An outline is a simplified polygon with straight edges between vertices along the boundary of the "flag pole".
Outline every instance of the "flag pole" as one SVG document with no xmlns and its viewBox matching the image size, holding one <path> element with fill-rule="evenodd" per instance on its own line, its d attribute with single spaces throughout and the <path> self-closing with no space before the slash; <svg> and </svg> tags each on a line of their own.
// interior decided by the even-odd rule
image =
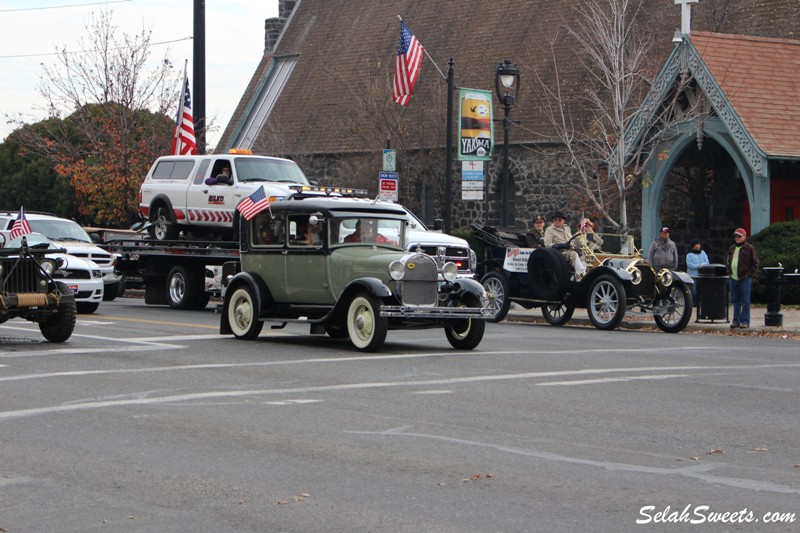
<svg viewBox="0 0 800 533">
<path fill-rule="evenodd" d="M 180 133 L 183 122 L 183 116 L 185 107 L 187 79 L 188 58 L 185 60 L 184 77 L 181 84 L 181 93 L 177 118 L 175 132 L 174 131 L 176 152 L 174 155 L 181 155 L 182 151 L 182 142 Z"/>
</svg>

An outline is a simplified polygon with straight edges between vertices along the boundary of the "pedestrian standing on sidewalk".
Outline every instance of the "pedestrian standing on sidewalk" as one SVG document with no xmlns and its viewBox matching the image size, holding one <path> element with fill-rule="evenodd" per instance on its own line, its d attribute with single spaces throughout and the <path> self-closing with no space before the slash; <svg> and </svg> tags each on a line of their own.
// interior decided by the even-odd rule
<svg viewBox="0 0 800 533">
<path fill-rule="evenodd" d="M 678 266 L 678 256 L 676 244 L 669 238 L 669 227 L 661 227 L 660 236 L 654 240 L 649 248 L 648 259 L 650 263 L 656 270 L 665 269 L 675 270 Z"/>
<path fill-rule="evenodd" d="M 690 243 L 690 249 L 686 256 L 687 273 L 693 278 L 694 282 L 691 288 L 694 305 L 698 305 L 697 292 L 697 279 L 699 275 L 699 267 L 709 264 L 709 259 L 706 253 L 703 249 L 699 239 L 693 239 Z"/>
<path fill-rule="evenodd" d="M 747 232 L 742 228 L 737 228 L 733 233 L 735 244 L 728 249 L 727 260 L 727 273 L 730 277 L 729 282 L 729 287 L 733 312 L 733 319 L 730 325 L 731 328 L 748 328 L 750 324 L 750 300 L 752 284 L 752 278 L 758 270 L 759 263 L 755 248 L 746 241 Z"/>
</svg>

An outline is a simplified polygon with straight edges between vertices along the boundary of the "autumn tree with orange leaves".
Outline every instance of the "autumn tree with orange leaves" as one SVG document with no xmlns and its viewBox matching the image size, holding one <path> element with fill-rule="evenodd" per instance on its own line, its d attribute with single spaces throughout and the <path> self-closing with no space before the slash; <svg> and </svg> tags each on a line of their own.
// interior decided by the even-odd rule
<svg viewBox="0 0 800 533">
<path fill-rule="evenodd" d="M 38 124 L 36 128 L 22 127 L 14 133 L 30 153 L 43 155 L 51 160 L 57 173 L 68 179 L 75 192 L 75 206 L 81 219 L 111 227 L 126 227 L 137 217 L 139 187 L 153 161 L 159 156 L 168 154 L 175 122 L 168 116 L 178 100 L 178 77 L 166 55 L 153 69 L 151 61 L 151 33 L 144 30 L 135 36 L 119 33 L 113 24 L 111 13 L 104 11 L 90 19 L 85 28 L 91 41 L 80 43 L 81 50 L 73 53 L 65 48 L 58 49 L 56 64 L 45 67 L 39 91 L 45 102 L 51 118 Z"/>
</svg>

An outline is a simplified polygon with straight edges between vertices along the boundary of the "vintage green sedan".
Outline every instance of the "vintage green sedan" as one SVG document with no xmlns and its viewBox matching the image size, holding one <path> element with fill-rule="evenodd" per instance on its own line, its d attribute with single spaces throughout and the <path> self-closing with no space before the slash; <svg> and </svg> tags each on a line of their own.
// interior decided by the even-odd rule
<svg viewBox="0 0 800 533">
<path fill-rule="evenodd" d="M 456 349 L 474 349 L 483 339 L 486 318 L 491 316 L 486 293 L 481 285 L 472 279 L 460 279 L 455 263 L 440 261 L 419 251 L 405 252 L 407 226 L 412 222 L 402 207 L 362 199 L 299 194 L 289 199 L 278 202 L 240 226 L 240 261 L 224 265 L 222 278 L 224 298 L 220 332 L 241 339 L 254 339 L 259 335 L 265 322 L 273 322 L 273 328 L 280 328 L 290 322 L 308 323 L 312 334 L 327 334 L 334 338 L 348 338 L 359 351 L 377 351 L 383 344 L 389 329 L 442 327 L 450 344 Z"/>
</svg>

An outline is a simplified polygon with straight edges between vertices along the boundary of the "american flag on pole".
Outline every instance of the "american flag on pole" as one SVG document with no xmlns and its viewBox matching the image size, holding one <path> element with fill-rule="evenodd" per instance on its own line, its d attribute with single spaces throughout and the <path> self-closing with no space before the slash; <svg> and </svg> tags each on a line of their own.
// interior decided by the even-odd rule
<svg viewBox="0 0 800 533">
<path fill-rule="evenodd" d="M 195 155 L 197 152 L 196 140 L 193 122 L 192 109 L 190 90 L 188 77 L 185 70 L 183 89 L 180 104 L 176 121 L 176 127 L 172 142 L 172 155 Z"/>
<path fill-rule="evenodd" d="M 24 209 L 20 206 L 20 211 L 11 229 L 9 236 L 9 240 L 12 240 L 19 236 L 32 233 L 32 230 L 24 214 Z"/>
<path fill-rule="evenodd" d="M 420 71 L 424 50 L 422 46 L 405 23 L 401 20 L 399 42 L 398 40 L 396 62 L 392 92 L 393 101 L 404 106 L 408 104 Z"/>
<path fill-rule="evenodd" d="M 270 206 L 269 201 L 262 186 L 238 205 L 237 209 L 246 220 L 250 220 L 259 213 Z"/>
</svg>

